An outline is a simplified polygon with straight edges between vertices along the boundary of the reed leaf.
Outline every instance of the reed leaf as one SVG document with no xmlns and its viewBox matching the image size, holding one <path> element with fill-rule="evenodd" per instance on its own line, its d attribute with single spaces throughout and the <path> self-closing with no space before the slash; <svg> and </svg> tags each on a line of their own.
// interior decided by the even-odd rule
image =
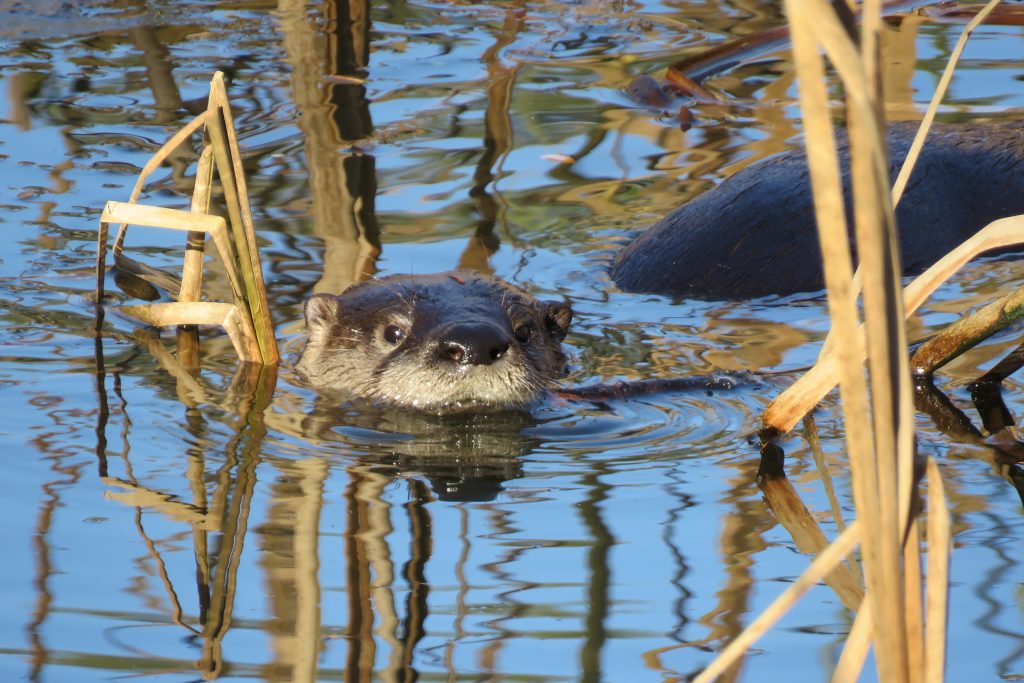
<svg viewBox="0 0 1024 683">
<path fill-rule="evenodd" d="M 939 105 L 944 98 L 953 74 L 969 38 L 975 29 L 1001 4 L 1001 0 L 990 0 L 965 27 L 961 33 L 941 76 L 939 82 L 926 110 L 914 139 L 893 185 L 891 194 L 893 206 L 898 205 L 935 117 Z"/>
<path fill-rule="evenodd" d="M 947 635 L 949 579 L 949 569 L 951 549 L 951 524 L 944 484 L 937 464 L 933 458 L 928 458 L 926 469 L 928 488 L 927 508 L 928 512 L 927 531 L 928 552 L 925 597 L 927 624 L 924 649 L 926 653 L 924 680 L 928 683 L 941 683 L 944 679 Z"/>
<path fill-rule="evenodd" d="M 872 641 L 873 622 L 870 604 L 865 602 L 857 613 L 846 639 L 842 652 L 830 679 L 831 683 L 853 683 L 857 681 L 864 666 Z"/>
</svg>

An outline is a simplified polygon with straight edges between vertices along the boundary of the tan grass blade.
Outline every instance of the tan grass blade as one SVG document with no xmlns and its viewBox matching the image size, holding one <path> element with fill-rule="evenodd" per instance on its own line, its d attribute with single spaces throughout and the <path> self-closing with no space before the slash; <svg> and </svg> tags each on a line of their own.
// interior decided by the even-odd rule
<svg viewBox="0 0 1024 683">
<path fill-rule="evenodd" d="M 166 303 L 120 307 L 119 311 L 152 326 L 163 327 L 189 324 L 198 325 L 216 325 L 224 328 L 241 360 L 245 362 L 259 363 L 261 358 L 260 351 L 253 334 L 247 332 L 241 321 L 243 317 L 234 304 L 211 302 L 170 302 Z"/>
<path fill-rule="evenodd" d="M 910 683 L 922 683 L 924 674 L 926 653 L 924 647 L 925 625 L 924 621 L 923 588 L 920 550 L 921 536 L 920 529 L 921 521 L 918 517 L 910 524 L 908 533 L 904 546 L 904 581 L 905 609 L 907 613 L 908 670 Z"/>
<path fill-rule="evenodd" d="M 803 594 L 823 579 L 826 574 L 834 569 L 853 549 L 859 541 L 860 533 L 859 522 L 855 521 L 826 548 L 790 586 L 725 648 L 721 651 L 716 659 L 694 679 L 694 683 L 709 683 L 740 659 L 746 651 L 780 619 L 784 616 Z"/>
<path fill-rule="evenodd" d="M 1001 0 L 991 0 L 985 6 L 964 28 L 952 52 L 931 100 L 892 189 L 892 204 L 898 205 L 936 114 L 939 105 L 944 97 L 956 66 L 971 34 L 1001 2 Z"/>
<path fill-rule="evenodd" d="M 195 118 L 171 137 L 151 158 L 142 169 L 130 195 L 129 203 L 136 202 L 147 179 L 167 158 L 175 150 L 204 124 L 207 118 L 207 113 L 205 112 Z M 119 255 L 123 248 L 123 244 L 128 224 L 121 224 L 113 247 L 115 255 Z"/>
<path fill-rule="evenodd" d="M 855 617 L 854 621 L 845 641 L 844 647 L 831 678 L 831 683 L 855 683 L 859 678 L 864 666 L 871 643 L 871 636 L 873 629 L 873 621 L 869 602 L 865 601 Z"/>
<path fill-rule="evenodd" d="M 268 364 L 276 364 L 280 359 L 269 310 L 259 257 L 256 237 L 249 204 L 243 170 L 222 74 L 217 72 L 211 82 L 209 109 L 217 114 L 209 117 L 206 130 L 210 137 L 217 171 L 221 180 L 243 281 L 246 301 L 264 362 Z"/>
<path fill-rule="evenodd" d="M 925 644 L 926 659 L 924 680 L 928 683 L 941 683 L 944 679 L 946 655 L 946 633 L 948 617 L 949 568 L 951 546 L 951 526 L 947 500 L 941 474 L 934 458 L 928 458 L 927 464 L 928 498 L 928 519 L 927 526 L 928 546 L 926 596 L 925 600 L 927 620 Z"/>
<path fill-rule="evenodd" d="M 904 311 L 908 317 L 940 286 L 968 262 L 980 254 L 990 250 L 1024 243 L 1024 215 L 1000 219 L 993 222 L 950 252 L 912 282 L 904 290 Z M 838 382 L 838 363 L 834 353 L 819 359 L 817 364 L 769 404 L 761 416 L 765 429 L 786 433 L 823 398 Z M 864 356 L 863 330 L 858 330 L 857 336 L 861 360 Z"/>
</svg>

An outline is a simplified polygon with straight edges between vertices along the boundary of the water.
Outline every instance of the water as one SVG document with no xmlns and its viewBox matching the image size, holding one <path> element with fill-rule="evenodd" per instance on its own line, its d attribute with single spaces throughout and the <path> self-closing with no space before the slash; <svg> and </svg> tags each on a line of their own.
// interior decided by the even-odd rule
<svg viewBox="0 0 1024 683">
<path fill-rule="evenodd" d="M 721 41 L 779 25 L 777 8 L 738 2 L 533 3 L 522 5 L 397 2 L 373 7 L 365 32 L 330 3 L 197 1 L 156 6 L 131 1 L 0 3 L 0 166 L 3 170 L 2 327 L 0 432 L 5 456 L 0 671 L 4 680 L 89 681 L 148 675 L 175 682 L 218 676 L 244 680 L 676 680 L 690 677 L 802 571 L 809 561 L 754 483 L 758 454 L 747 438 L 767 402 L 814 358 L 826 330 L 823 303 L 812 297 L 713 305 L 617 292 L 603 266 L 628 233 L 757 159 L 785 149 L 799 132 L 792 72 L 784 54 L 760 59 L 704 83 L 739 106 L 695 106 L 696 126 L 683 134 L 672 115 L 638 107 L 621 93 L 632 78 Z M 132 320 L 112 313 L 97 346 L 89 300 L 98 213 L 107 199 L 124 200 L 152 151 L 202 107 L 213 70 L 226 71 L 243 149 L 278 337 L 290 359 L 301 347 L 301 304 L 312 291 L 337 291 L 363 273 L 433 272 L 458 266 L 485 267 L 543 297 L 571 300 L 577 318 L 569 340 L 577 382 L 737 370 L 782 372 L 733 392 L 648 397 L 604 405 L 551 403 L 533 413 L 438 421 L 393 413 L 330 410 L 284 366 L 275 377 L 238 375 L 230 346 L 220 334 L 206 334 L 201 375 L 188 381 L 157 347 L 134 337 Z M 949 680 L 1022 676 L 1021 500 L 1011 482 L 1013 459 L 976 442 L 943 434 L 921 414 L 920 447 L 939 459 L 949 489 L 955 525 Z M 836 593 L 823 585 L 811 592 L 730 678 L 749 680 L 826 680 L 852 618 Z M 979 29 L 942 117 L 998 116 L 1024 104 L 1019 78 L 1019 27 Z M 815 415 L 830 478 L 824 478 L 801 432 L 783 440 L 791 482 L 828 538 L 836 535 L 833 507 L 853 518 L 841 427 L 832 398 Z M 891 32 L 889 44 L 916 49 L 917 70 L 904 52 L 887 74 L 892 118 L 912 118 L 927 98 L 960 27 L 926 24 Z M 911 334 L 924 334 L 1020 275 L 1019 262 L 975 265 L 914 320 Z M 953 363 L 939 385 L 971 416 L 967 383 L 1016 344 L 1009 332 Z M 190 202 L 191 156 L 158 171 L 141 201 L 180 209 Z M 128 249 L 149 264 L 173 271 L 181 260 L 180 236 L 133 228 Z M 1021 413 L 1020 384 L 1011 380 L 1004 395 L 1012 412 Z M 326 74 L 363 76 L 367 86 L 336 85 Z M 214 269 L 210 292 L 223 294 L 224 280 Z"/>
</svg>

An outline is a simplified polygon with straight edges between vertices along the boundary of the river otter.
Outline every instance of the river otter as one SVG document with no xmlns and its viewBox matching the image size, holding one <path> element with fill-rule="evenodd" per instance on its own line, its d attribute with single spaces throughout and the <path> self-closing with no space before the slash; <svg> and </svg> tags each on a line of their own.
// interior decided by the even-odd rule
<svg viewBox="0 0 1024 683">
<path fill-rule="evenodd" d="M 563 399 L 597 402 L 668 391 L 712 391 L 733 388 L 751 378 L 716 374 L 556 388 L 557 380 L 566 374 L 566 357 L 561 345 L 572 319 L 571 307 L 566 303 L 542 301 L 499 279 L 467 271 L 425 275 L 396 275 L 354 285 L 339 295 L 316 294 L 305 305 L 308 340 L 296 367 L 312 387 L 349 399 L 364 399 L 382 407 L 441 414 L 500 409 L 520 410 L 550 394 Z"/>
<path fill-rule="evenodd" d="M 566 359 L 561 345 L 573 316 L 570 306 L 564 303 L 542 301 L 501 280 L 470 272 L 457 272 L 432 275 L 398 275 L 355 284 L 339 296 L 316 294 L 304 305 L 309 338 L 296 367 L 312 386 L 389 405 L 439 412 L 481 409 L 518 409 L 540 398 L 565 371 Z"/>
<path fill-rule="evenodd" d="M 704 299 L 741 299 L 818 290 L 823 287 L 823 275 L 805 153 L 795 150 L 745 169 L 677 209 L 638 236 L 616 256 L 611 269 L 612 278 L 623 290 Z M 1024 125 L 1018 122 L 935 125 L 929 135 L 896 214 L 905 275 L 921 272 L 958 244 L 995 219 L 1024 213 Z M 898 123 L 889 127 L 888 142 L 891 155 L 891 174 L 894 178 L 917 129 L 917 124 Z M 845 139 L 840 143 L 844 187 L 849 188 L 848 149 Z"/>
</svg>

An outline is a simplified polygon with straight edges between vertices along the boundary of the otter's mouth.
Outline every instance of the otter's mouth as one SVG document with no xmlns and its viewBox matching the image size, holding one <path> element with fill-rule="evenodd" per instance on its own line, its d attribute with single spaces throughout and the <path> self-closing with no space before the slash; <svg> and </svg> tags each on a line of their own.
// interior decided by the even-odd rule
<svg viewBox="0 0 1024 683">
<path fill-rule="evenodd" d="M 420 411 L 446 413 L 503 410 L 522 410 L 539 400 L 546 392 L 546 387 L 528 371 L 528 366 L 518 363 L 501 363 L 483 366 L 465 366 L 447 367 L 434 364 L 410 364 L 403 367 L 390 366 L 378 375 L 372 398 L 379 403 Z"/>
</svg>

